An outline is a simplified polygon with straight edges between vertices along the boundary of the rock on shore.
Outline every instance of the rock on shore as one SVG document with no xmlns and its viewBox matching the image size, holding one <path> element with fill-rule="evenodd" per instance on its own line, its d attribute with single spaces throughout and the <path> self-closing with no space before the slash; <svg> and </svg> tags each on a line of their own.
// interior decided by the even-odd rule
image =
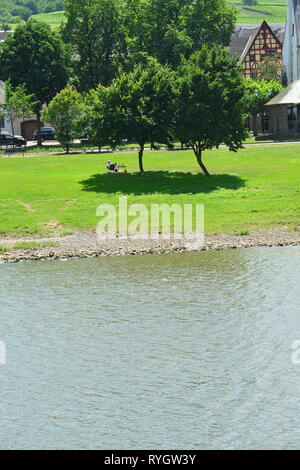
<svg viewBox="0 0 300 470">
<path fill-rule="evenodd" d="M 165 253 L 189 251 L 216 250 L 251 247 L 258 246 L 277 246 L 296 245 L 300 243 L 300 231 L 289 233 L 285 227 L 273 229 L 265 232 L 261 231 L 253 231 L 245 235 L 222 234 L 206 236 L 203 247 L 184 239 L 156 240 L 145 239 L 141 240 L 118 239 L 98 241 L 96 233 L 91 231 L 82 232 L 78 231 L 70 235 L 62 237 L 40 238 L 25 238 L 7 237 L 0 239 L 0 246 L 5 246 L 9 249 L 5 252 L 0 253 L 0 262 L 15 262 L 26 260 L 58 259 L 106 256 L 134 255 L 156 253 Z M 21 242 L 43 244 L 43 247 L 38 247 L 26 249 L 14 249 L 14 245 Z"/>
</svg>

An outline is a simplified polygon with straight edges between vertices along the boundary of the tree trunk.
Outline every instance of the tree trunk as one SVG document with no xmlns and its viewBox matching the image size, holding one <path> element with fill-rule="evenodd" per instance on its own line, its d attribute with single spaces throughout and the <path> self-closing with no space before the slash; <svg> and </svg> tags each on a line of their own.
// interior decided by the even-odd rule
<svg viewBox="0 0 300 470">
<path fill-rule="evenodd" d="M 143 162 L 143 158 L 144 144 L 140 144 L 140 148 L 138 156 L 139 156 L 139 168 L 141 173 L 144 173 Z"/>
<path fill-rule="evenodd" d="M 210 174 L 207 169 L 203 163 L 202 158 L 202 150 L 200 149 L 194 149 L 194 152 L 196 156 L 197 160 L 198 163 L 203 172 L 207 177 L 211 175 Z"/>
<path fill-rule="evenodd" d="M 70 146 L 70 141 L 69 128 L 67 125 L 66 134 L 66 153 L 69 154 Z"/>
<path fill-rule="evenodd" d="M 14 125 L 14 119 L 12 115 L 11 116 L 11 120 L 10 118 L 11 122 L 11 126 L 13 139 L 13 148 L 15 148 L 15 144 L 14 140 L 15 136 Z"/>
<path fill-rule="evenodd" d="M 40 146 L 42 145 L 41 128 L 41 111 L 39 110 L 36 111 L 37 122 L 38 128 L 37 145 Z"/>
</svg>

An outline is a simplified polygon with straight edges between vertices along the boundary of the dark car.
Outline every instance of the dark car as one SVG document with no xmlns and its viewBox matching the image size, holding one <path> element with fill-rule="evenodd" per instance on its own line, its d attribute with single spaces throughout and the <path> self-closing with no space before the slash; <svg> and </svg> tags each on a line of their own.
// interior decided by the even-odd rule
<svg viewBox="0 0 300 470">
<path fill-rule="evenodd" d="M 55 137 L 55 129 L 51 127 L 41 127 L 41 131 L 40 132 L 42 140 L 53 140 Z M 33 133 L 33 140 L 37 140 L 38 136 L 38 130 L 35 130 Z"/>
<path fill-rule="evenodd" d="M 14 136 L 16 145 L 21 146 L 25 146 L 27 145 L 27 141 L 24 137 L 19 135 L 16 135 Z"/>
<path fill-rule="evenodd" d="M 25 146 L 27 145 L 27 141 L 22 136 L 16 135 L 14 136 L 8 132 L 5 131 L 1 131 L 0 134 L 0 145 L 3 146 L 14 145 L 20 147 L 24 145 Z"/>
</svg>

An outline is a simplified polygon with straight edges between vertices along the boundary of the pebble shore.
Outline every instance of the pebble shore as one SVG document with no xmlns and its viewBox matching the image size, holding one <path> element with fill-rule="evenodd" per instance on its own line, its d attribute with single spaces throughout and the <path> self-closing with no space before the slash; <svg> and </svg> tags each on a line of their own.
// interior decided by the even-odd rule
<svg viewBox="0 0 300 470">
<path fill-rule="evenodd" d="M 8 251 L 0 253 L 0 263 L 10 263 L 14 262 L 53 259 L 84 258 L 92 257 L 107 256 L 138 255 L 143 254 L 166 253 L 191 251 L 217 250 L 243 248 L 258 246 L 279 246 L 296 245 L 300 244 L 300 232 L 288 232 L 286 228 L 276 228 L 266 232 L 260 231 L 253 231 L 245 235 L 222 234 L 206 236 L 205 238 L 204 245 L 192 243 L 184 239 L 178 240 L 173 239 L 169 240 L 123 240 L 119 239 L 98 241 L 97 237 L 95 232 L 75 232 L 70 235 L 62 237 L 40 238 L 22 238 L 10 237 L 0 238 L 0 246 L 6 246 Z M 25 249 L 14 249 L 14 244 L 21 242 L 43 243 L 44 247 L 40 247 Z M 50 246 L 46 246 L 48 242 Z"/>
</svg>

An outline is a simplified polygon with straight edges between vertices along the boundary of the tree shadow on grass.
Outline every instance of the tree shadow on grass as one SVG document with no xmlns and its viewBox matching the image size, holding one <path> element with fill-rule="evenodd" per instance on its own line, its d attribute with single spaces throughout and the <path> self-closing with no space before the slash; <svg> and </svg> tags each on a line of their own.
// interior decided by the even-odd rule
<svg viewBox="0 0 300 470">
<path fill-rule="evenodd" d="M 189 172 L 150 171 L 143 174 L 137 173 L 131 174 L 117 173 L 95 174 L 89 178 L 80 182 L 83 187 L 83 191 L 88 191 L 98 193 L 117 193 L 138 195 L 159 193 L 168 194 L 186 194 L 209 193 L 222 188 L 236 190 L 245 186 L 245 180 L 237 176 L 225 174 L 219 174 L 208 177 L 201 174 L 193 174 Z"/>
</svg>

